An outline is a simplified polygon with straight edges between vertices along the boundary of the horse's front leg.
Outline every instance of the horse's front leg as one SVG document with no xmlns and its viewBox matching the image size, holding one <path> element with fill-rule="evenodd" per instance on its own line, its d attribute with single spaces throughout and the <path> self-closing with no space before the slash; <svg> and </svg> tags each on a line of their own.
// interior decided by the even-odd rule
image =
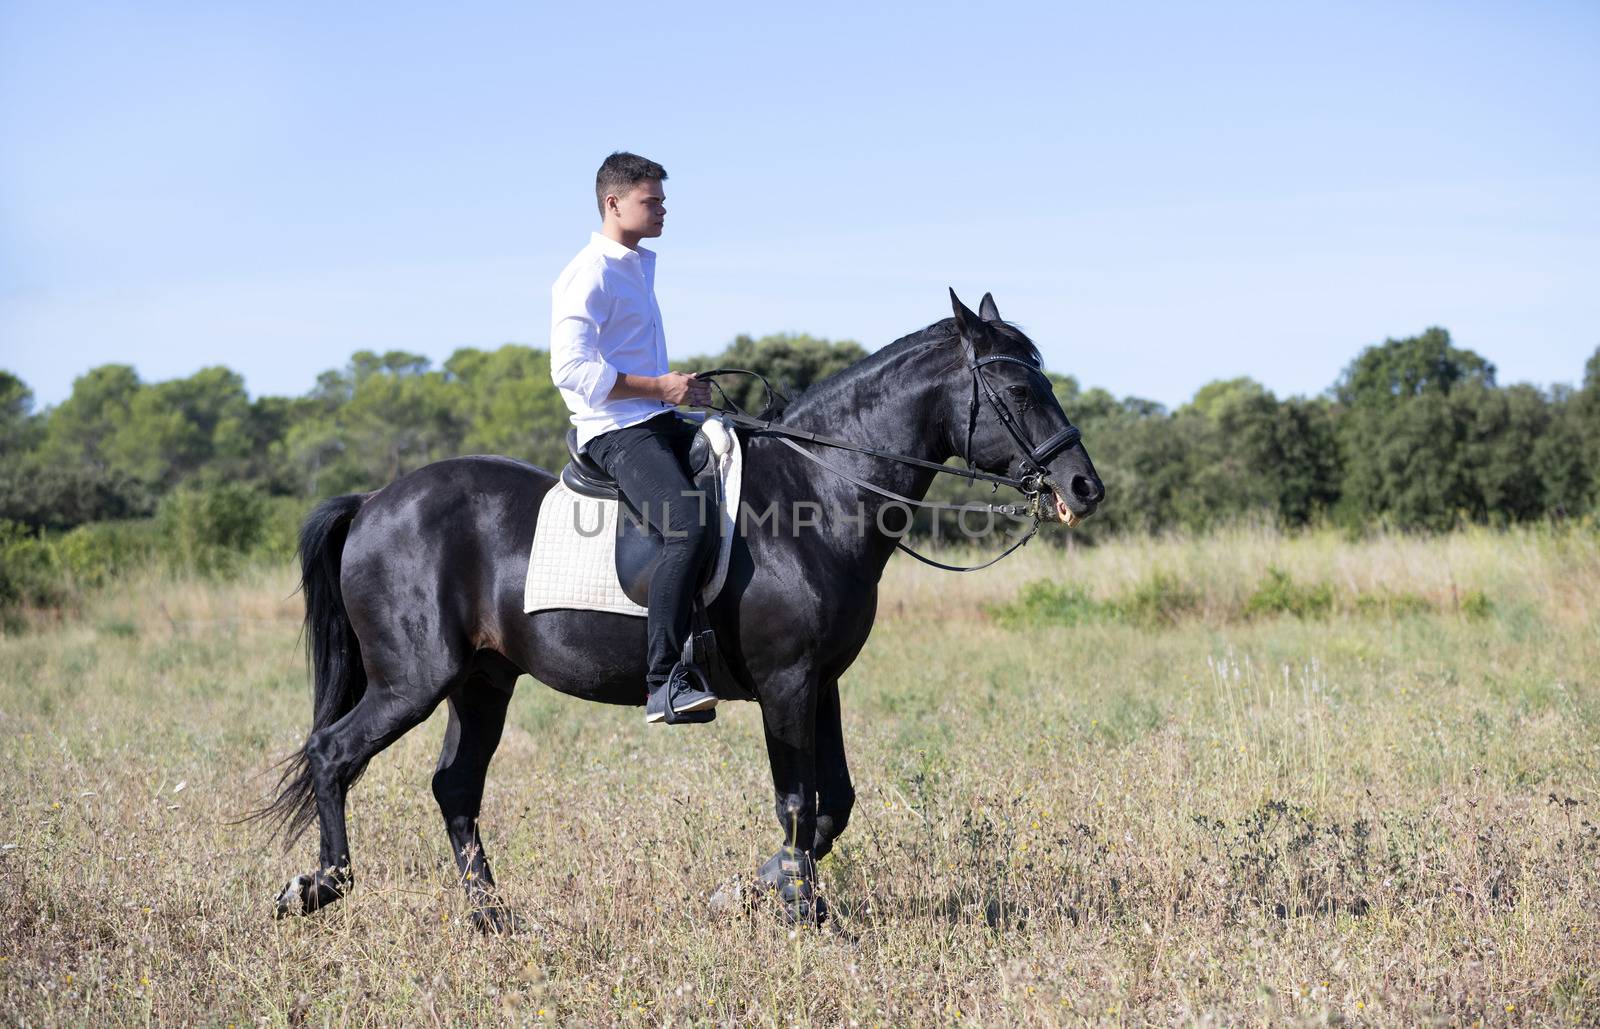
<svg viewBox="0 0 1600 1029">
<path fill-rule="evenodd" d="M 776 813 L 783 833 L 783 845 L 760 869 L 760 878 L 776 890 L 791 919 L 798 921 L 816 921 L 819 915 L 815 900 L 815 861 L 813 851 L 817 830 L 816 789 L 816 714 L 819 689 L 815 679 L 808 675 L 795 675 L 792 680 L 763 692 L 761 702 L 768 753 L 774 785 Z"/>
<path fill-rule="evenodd" d="M 846 829 L 855 801 L 855 794 L 846 759 L 842 727 L 838 683 L 835 679 L 823 684 L 819 693 L 816 713 L 815 762 L 817 781 L 817 805 L 816 824 L 812 856 L 819 860 L 831 851 L 834 842 Z"/>
</svg>

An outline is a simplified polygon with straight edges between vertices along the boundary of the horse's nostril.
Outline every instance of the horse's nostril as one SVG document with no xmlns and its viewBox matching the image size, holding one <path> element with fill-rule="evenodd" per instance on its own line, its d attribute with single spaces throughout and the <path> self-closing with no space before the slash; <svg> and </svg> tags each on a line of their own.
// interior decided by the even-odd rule
<svg viewBox="0 0 1600 1029">
<path fill-rule="evenodd" d="M 1073 494 L 1076 498 L 1087 503 L 1098 503 L 1103 496 L 1103 487 L 1098 479 L 1082 475 L 1074 475 L 1071 480 L 1070 487 Z"/>
</svg>

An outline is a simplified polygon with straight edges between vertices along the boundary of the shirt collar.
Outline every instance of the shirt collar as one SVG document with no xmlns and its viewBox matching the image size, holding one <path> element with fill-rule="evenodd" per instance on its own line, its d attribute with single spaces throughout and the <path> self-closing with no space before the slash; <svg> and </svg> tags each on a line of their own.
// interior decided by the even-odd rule
<svg viewBox="0 0 1600 1029">
<path fill-rule="evenodd" d="M 596 248 L 607 257 L 620 260 L 636 257 L 642 261 L 649 262 L 653 261 L 656 256 L 654 252 L 642 247 L 634 250 L 598 232 L 592 232 L 590 245 Z"/>
</svg>

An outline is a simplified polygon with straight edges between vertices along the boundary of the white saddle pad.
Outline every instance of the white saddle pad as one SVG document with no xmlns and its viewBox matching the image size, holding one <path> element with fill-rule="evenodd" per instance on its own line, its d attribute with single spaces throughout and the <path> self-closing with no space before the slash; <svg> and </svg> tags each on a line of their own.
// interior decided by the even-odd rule
<svg viewBox="0 0 1600 1029">
<path fill-rule="evenodd" d="M 615 500 L 603 500 L 579 495 L 560 482 L 547 493 L 541 504 L 525 585 L 524 611 L 529 613 L 554 609 L 578 609 L 646 616 L 648 609 L 631 601 L 621 589 L 615 562 L 615 546 L 620 504 Z M 721 522 L 715 570 L 701 594 L 706 603 L 718 594 L 726 577 L 741 490 L 742 452 L 738 439 L 725 422 L 709 415 L 701 430 L 708 438 L 718 470 L 717 479 Z"/>
</svg>

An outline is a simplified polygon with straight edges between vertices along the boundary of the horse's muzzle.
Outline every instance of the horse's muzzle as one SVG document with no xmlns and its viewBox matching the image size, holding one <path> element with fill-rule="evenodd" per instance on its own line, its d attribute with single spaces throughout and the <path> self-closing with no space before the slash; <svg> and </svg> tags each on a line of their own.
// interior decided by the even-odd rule
<svg viewBox="0 0 1600 1029">
<path fill-rule="evenodd" d="M 1053 481 L 1048 483 L 1053 503 L 1055 519 L 1071 528 L 1077 526 L 1093 514 L 1104 495 L 1103 487 L 1098 479 L 1082 475 L 1073 475 L 1069 490 L 1065 491 Z"/>
</svg>

